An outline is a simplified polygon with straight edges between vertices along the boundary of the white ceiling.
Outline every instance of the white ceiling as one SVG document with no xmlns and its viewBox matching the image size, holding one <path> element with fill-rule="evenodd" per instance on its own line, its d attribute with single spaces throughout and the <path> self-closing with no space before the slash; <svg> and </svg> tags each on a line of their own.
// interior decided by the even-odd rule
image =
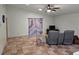
<svg viewBox="0 0 79 59">
<path fill-rule="evenodd" d="M 49 13 L 50 15 L 54 15 L 52 14 L 56 15 L 60 15 L 72 13 L 78 13 L 79 11 L 79 4 L 57 4 L 54 6 L 59 6 L 61 8 L 57 10 L 57 11 L 53 13 Z M 35 12 L 46 13 L 45 10 L 47 6 L 47 4 L 31 4 L 27 5 L 23 4 L 16 4 L 14 5 L 6 5 L 8 6 L 12 6 L 20 8 L 25 9 L 31 10 Z M 39 10 L 38 12 L 38 8 L 42 8 L 44 10 L 40 12 Z"/>
</svg>

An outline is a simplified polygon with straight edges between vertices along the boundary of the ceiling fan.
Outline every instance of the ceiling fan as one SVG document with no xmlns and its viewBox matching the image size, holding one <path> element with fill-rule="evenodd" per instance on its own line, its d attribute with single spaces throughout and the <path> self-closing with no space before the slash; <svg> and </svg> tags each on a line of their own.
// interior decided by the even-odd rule
<svg viewBox="0 0 79 59">
<path fill-rule="evenodd" d="M 47 12 L 52 12 L 50 11 L 54 12 L 58 9 L 60 9 L 60 7 L 55 7 L 54 3 L 53 5 L 48 4 L 47 7 Z"/>
</svg>

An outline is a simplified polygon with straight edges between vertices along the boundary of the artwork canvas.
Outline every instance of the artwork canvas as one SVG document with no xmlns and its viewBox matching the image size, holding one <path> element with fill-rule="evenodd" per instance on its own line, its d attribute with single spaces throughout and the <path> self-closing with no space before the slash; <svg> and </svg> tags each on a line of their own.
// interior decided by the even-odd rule
<svg viewBox="0 0 79 59">
<path fill-rule="evenodd" d="M 29 32 L 29 36 L 37 36 L 42 34 L 43 30 L 43 18 L 28 18 L 28 22 L 29 24 L 28 28 Z"/>
<path fill-rule="evenodd" d="M 5 18 L 6 20 L 5 15 L 0 15 L 0 27 L 4 22 L 5 24 Z"/>
<path fill-rule="evenodd" d="M 5 23 L 5 15 L 2 15 L 2 22 Z"/>
</svg>

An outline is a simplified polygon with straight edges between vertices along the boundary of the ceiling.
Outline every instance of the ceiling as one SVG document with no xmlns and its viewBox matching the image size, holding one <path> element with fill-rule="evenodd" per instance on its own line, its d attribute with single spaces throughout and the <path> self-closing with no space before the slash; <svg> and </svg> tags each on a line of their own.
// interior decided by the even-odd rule
<svg viewBox="0 0 79 59">
<path fill-rule="evenodd" d="M 47 4 L 28 4 L 30 5 L 26 4 L 28 5 L 24 4 L 16 4 L 12 5 L 14 4 L 10 5 L 12 4 L 6 6 L 13 6 L 19 8 L 21 8 L 27 10 L 27 9 L 32 11 L 40 13 L 44 13 L 51 15 L 60 15 L 72 13 L 78 13 L 79 11 L 79 4 L 56 4 L 54 5 L 60 7 L 60 10 L 59 8 L 56 12 L 48 13 L 45 11 L 45 10 L 47 6 Z M 40 8 L 44 9 L 42 11 L 38 11 L 39 7 Z"/>
</svg>

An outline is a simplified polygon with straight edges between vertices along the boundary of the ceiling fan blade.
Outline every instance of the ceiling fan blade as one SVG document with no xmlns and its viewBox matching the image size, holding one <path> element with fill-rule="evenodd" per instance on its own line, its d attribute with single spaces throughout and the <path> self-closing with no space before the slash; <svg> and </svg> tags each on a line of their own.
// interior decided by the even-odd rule
<svg viewBox="0 0 79 59">
<path fill-rule="evenodd" d="M 52 11 L 56 11 L 54 8 Z"/>
<path fill-rule="evenodd" d="M 55 7 L 52 9 L 61 9 L 59 7 Z"/>
</svg>

